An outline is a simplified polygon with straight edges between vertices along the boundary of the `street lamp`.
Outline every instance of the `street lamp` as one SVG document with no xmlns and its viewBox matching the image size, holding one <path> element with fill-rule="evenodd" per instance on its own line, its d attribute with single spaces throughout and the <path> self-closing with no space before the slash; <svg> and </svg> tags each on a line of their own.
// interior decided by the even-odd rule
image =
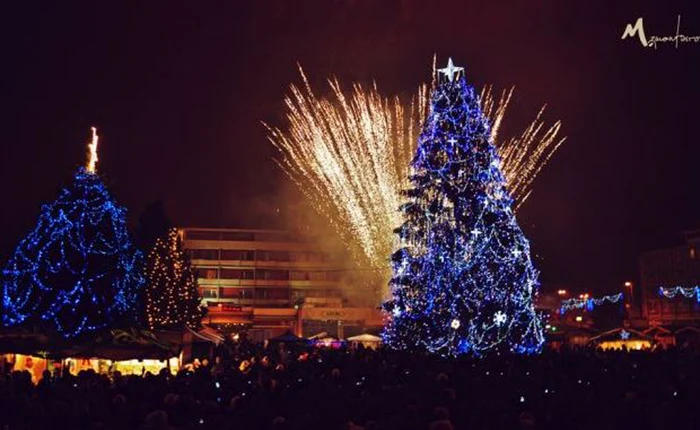
<svg viewBox="0 0 700 430">
<path fill-rule="evenodd" d="M 633 283 L 630 281 L 626 281 L 624 284 L 625 288 L 629 289 L 630 300 L 631 299 L 633 299 Z"/>
</svg>

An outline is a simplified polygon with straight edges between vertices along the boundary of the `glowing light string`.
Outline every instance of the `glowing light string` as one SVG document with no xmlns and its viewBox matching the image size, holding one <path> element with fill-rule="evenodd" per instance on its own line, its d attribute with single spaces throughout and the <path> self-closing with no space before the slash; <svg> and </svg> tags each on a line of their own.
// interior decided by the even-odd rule
<svg viewBox="0 0 700 430">
<path fill-rule="evenodd" d="M 700 286 L 692 287 L 687 287 L 677 286 L 668 288 L 664 287 L 660 287 L 658 291 L 661 296 L 672 299 L 680 295 L 681 295 L 687 298 L 695 298 L 698 303 L 700 303 Z"/>
<path fill-rule="evenodd" d="M 588 311 L 592 311 L 595 307 L 608 303 L 617 303 L 621 301 L 624 296 L 622 292 L 617 294 L 604 296 L 599 298 L 573 298 L 562 301 L 560 308 L 560 313 L 563 314 L 571 310 L 578 309 L 585 309 Z"/>
</svg>

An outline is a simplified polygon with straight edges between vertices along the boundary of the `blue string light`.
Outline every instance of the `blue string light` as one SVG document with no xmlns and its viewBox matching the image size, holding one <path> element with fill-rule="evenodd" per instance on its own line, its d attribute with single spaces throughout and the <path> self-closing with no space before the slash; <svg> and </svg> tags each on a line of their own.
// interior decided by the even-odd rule
<svg viewBox="0 0 700 430">
<path fill-rule="evenodd" d="M 37 225 L 18 245 L 3 271 L 3 324 L 7 326 L 34 325 L 53 327 L 65 337 L 73 337 L 109 326 L 119 320 L 132 320 L 135 316 L 137 299 L 144 281 L 141 271 L 141 254 L 132 243 L 126 224 L 126 210 L 116 205 L 112 197 L 98 176 L 80 168 L 75 175 L 72 186 L 63 190 L 54 202 L 43 206 Z"/>
<path fill-rule="evenodd" d="M 430 113 L 419 139 L 417 153 L 412 163 L 411 187 L 405 194 L 409 201 L 401 207 L 406 222 L 397 229 L 401 247 L 392 257 L 393 276 L 391 281 L 392 299 L 383 305 L 390 318 L 383 335 L 387 344 L 395 348 L 433 352 L 443 355 L 455 355 L 468 352 L 480 355 L 494 350 L 521 353 L 538 353 L 544 341 L 541 318 L 535 312 L 534 299 L 539 286 L 538 274 L 531 261 L 529 244 L 518 224 L 512 209 L 513 201 L 507 190 L 496 149 L 489 137 L 489 127 L 473 87 L 468 85 L 460 68 L 452 66 L 439 71 L 447 77 L 440 79 L 431 97 Z"/>
<path fill-rule="evenodd" d="M 617 303 L 622 300 L 624 296 L 622 292 L 617 294 L 604 296 L 599 298 L 573 298 L 562 301 L 560 312 L 562 315 L 568 311 L 576 309 L 585 309 L 588 311 L 592 311 L 597 306 L 599 306 L 607 302 L 610 303 Z"/>
<path fill-rule="evenodd" d="M 664 297 L 673 299 L 680 294 L 681 295 L 687 298 L 695 298 L 698 303 L 700 303 L 700 287 L 687 287 L 678 286 L 669 288 L 661 287 L 659 289 L 659 294 Z"/>
</svg>

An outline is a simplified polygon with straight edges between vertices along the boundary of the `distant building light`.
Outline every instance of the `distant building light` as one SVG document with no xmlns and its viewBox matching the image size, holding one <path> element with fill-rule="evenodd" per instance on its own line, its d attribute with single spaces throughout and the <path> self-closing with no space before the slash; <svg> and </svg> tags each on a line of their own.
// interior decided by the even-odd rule
<svg viewBox="0 0 700 430">
<path fill-rule="evenodd" d="M 575 319 L 576 322 L 581 322 L 583 321 L 583 317 L 581 316 L 576 316 Z"/>
<path fill-rule="evenodd" d="M 565 289 L 561 289 L 559 290 L 558 291 L 558 295 L 563 296 L 567 294 L 567 291 Z"/>
</svg>

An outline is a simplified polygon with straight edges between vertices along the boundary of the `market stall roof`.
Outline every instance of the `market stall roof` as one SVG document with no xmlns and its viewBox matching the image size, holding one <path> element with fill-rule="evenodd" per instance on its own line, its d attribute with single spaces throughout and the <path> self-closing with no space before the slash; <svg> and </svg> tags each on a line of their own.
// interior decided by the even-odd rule
<svg viewBox="0 0 700 430">
<path fill-rule="evenodd" d="M 355 342 L 381 342 L 382 338 L 378 336 L 367 333 L 364 333 L 359 335 L 347 338 L 348 341 Z"/>
<path fill-rule="evenodd" d="M 607 331 L 602 333 L 597 336 L 591 338 L 589 341 L 599 343 L 604 341 L 621 340 L 643 340 L 652 341 L 653 339 L 649 336 L 637 330 L 629 328 L 622 328 L 622 327 Z"/>
<path fill-rule="evenodd" d="M 200 340 L 213 343 L 216 345 L 218 345 L 224 341 L 223 336 L 215 329 L 205 325 L 197 331 L 187 328 L 192 334 Z"/>
<path fill-rule="evenodd" d="M 629 328 L 617 328 L 603 333 L 590 339 L 590 342 L 596 344 L 605 349 L 619 349 L 623 348 L 632 349 L 637 349 L 648 348 L 653 344 L 654 340 L 653 338 L 637 330 Z"/>
<path fill-rule="evenodd" d="M 665 328 L 661 326 L 653 326 L 648 328 L 643 331 L 643 334 L 650 336 L 661 335 L 672 335 L 672 332 L 668 329 Z"/>
<path fill-rule="evenodd" d="M 314 340 L 323 338 L 328 337 L 328 336 L 327 332 L 324 331 L 308 337 L 309 340 Z"/>
<path fill-rule="evenodd" d="M 687 326 L 676 330 L 674 334 L 677 334 L 687 332 L 691 332 L 700 333 L 700 328 L 693 326 Z"/>
<path fill-rule="evenodd" d="M 302 337 L 294 335 L 291 331 L 288 331 L 277 337 L 270 338 L 269 341 L 272 342 L 298 343 L 302 343 L 307 344 L 308 340 Z"/>
<path fill-rule="evenodd" d="M 0 353 L 18 353 L 55 359 L 68 358 L 100 358 L 118 361 L 132 359 L 164 359 L 179 355 L 180 344 L 159 339 L 154 333 L 145 330 L 131 329 L 125 330 L 115 329 L 99 333 L 79 339 L 66 339 L 54 334 L 38 333 L 23 329 L 7 329 L 0 332 Z"/>
</svg>

